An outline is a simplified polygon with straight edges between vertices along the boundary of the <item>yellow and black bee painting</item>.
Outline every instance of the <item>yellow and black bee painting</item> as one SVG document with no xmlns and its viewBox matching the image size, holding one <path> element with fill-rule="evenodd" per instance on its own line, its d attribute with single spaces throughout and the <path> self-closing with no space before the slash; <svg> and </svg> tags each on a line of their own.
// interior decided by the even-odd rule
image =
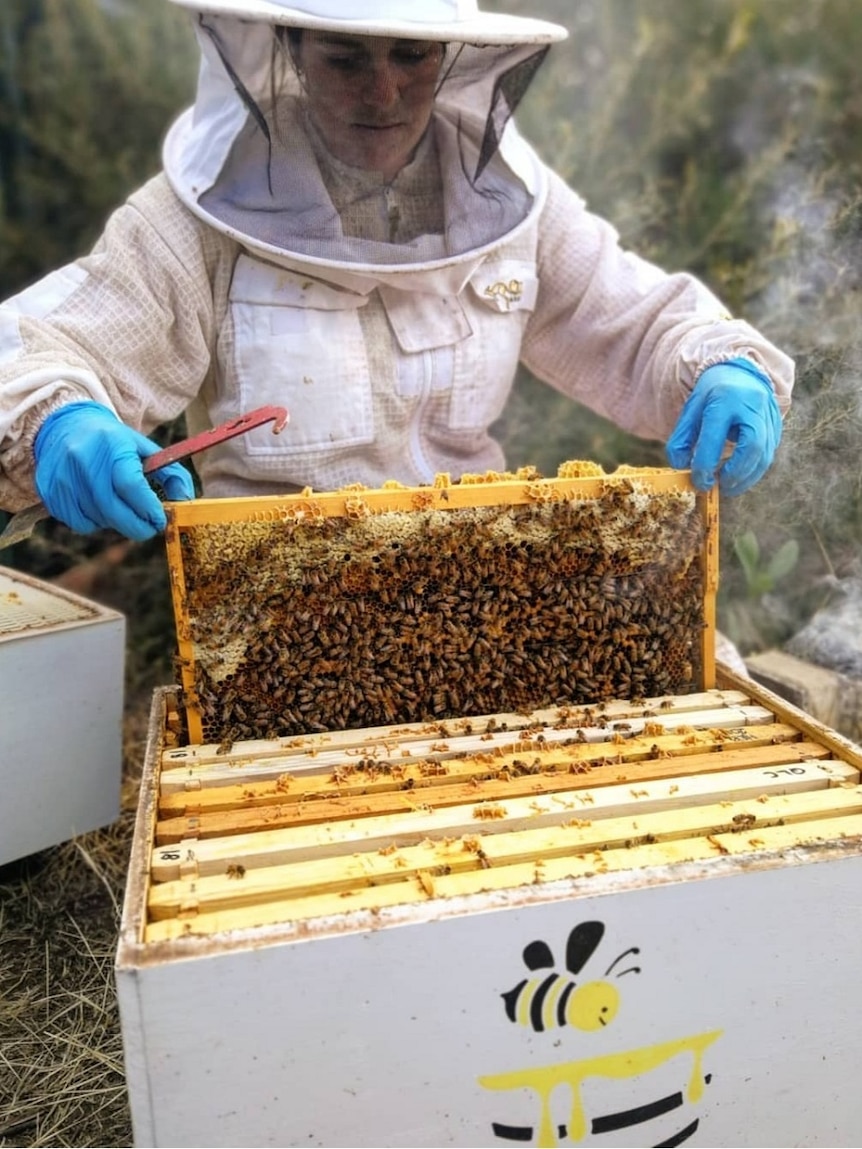
<svg viewBox="0 0 862 1149">
<path fill-rule="evenodd" d="M 699 1109 L 712 1076 L 704 1069 L 705 1052 L 723 1032 L 715 1030 L 611 1052 L 605 1040 L 593 1055 L 536 1065 L 534 1049 L 528 1067 L 481 1077 L 478 1082 L 488 1090 L 520 1096 L 526 1091 L 538 1100 L 537 1120 L 530 1125 L 501 1120 L 491 1122 L 495 1143 L 535 1144 L 542 1147 L 586 1143 L 609 1145 L 608 1136 L 635 1138 L 611 1143 L 669 1146 L 692 1144 L 700 1126 Z M 582 1055 L 619 1014 L 623 1001 L 619 985 L 622 979 L 642 972 L 639 946 L 628 947 L 605 965 L 598 952 L 606 930 L 601 921 L 589 920 L 574 925 L 567 938 L 563 968 L 558 968 L 551 948 L 544 940 L 532 940 L 521 953 L 530 975 L 502 995 L 506 1019 L 533 1034 L 554 1036 L 554 1048 L 563 1048 L 562 1035 L 569 1030 L 578 1033 L 578 1049 Z M 595 1082 L 615 1083 L 615 1104 L 595 1112 L 585 1097 L 596 1098 Z M 569 1091 L 568 1117 L 564 1122 L 555 1118 L 552 1097 L 562 1086 Z M 670 1087 L 669 1069 L 675 1083 Z"/>
<path fill-rule="evenodd" d="M 532 941 L 523 951 L 523 960 L 528 969 L 534 972 L 550 969 L 550 973 L 522 980 L 503 996 L 506 1014 L 512 1022 L 527 1026 L 538 1032 L 568 1024 L 586 1032 L 610 1025 L 619 1010 L 620 994 L 616 986 L 607 979 L 626 958 L 639 953 L 638 947 L 632 947 L 616 958 L 605 971 L 601 980 L 592 980 L 579 985 L 576 981 L 601 942 L 605 928 L 602 922 L 588 921 L 576 925 L 568 936 L 564 966 L 570 977 L 556 971 L 553 953 L 545 941 Z M 638 965 L 629 965 L 613 974 L 616 979 L 630 973 L 641 973 Z"/>
</svg>

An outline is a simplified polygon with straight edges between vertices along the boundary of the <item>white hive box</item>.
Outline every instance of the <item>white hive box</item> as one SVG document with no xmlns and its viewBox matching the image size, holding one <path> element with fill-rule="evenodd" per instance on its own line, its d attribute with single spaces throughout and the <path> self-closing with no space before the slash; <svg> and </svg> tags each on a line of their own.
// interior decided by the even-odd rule
<svg viewBox="0 0 862 1149">
<path fill-rule="evenodd" d="M 168 512 L 182 683 L 155 695 L 115 971 L 136 1146 L 470 1146 L 553 1145 L 850 1146 L 862 1144 L 862 1110 L 854 1073 L 860 1050 L 855 983 L 862 959 L 862 754 L 850 742 L 714 660 L 715 499 L 696 505 L 678 474 L 501 487 L 497 511 L 475 510 L 485 493 L 452 488 L 349 494 L 341 510 L 311 499 L 196 502 Z M 458 698 L 499 699 L 496 710 L 457 709 Z M 381 516 L 417 513 L 402 529 Z M 335 671 L 360 667 L 341 688 Z M 573 697 L 561 700 L 566 669 Z"/>
<path fill-rule="evenodd" d="M 8 568 L 0 568 L 0 774 L 4 796 L 0 806 L 0 865 L 111 823 L 120 813 L 125 619 L 121 614 L 45 582 Z"/>
<path fill-rule="evenodd" d="M 755 685 L 722 676 L 717 689 L 681 698 L 607 704 L 602 725 L 582 710 L 529 730 L 475 730 L 370 732 L 352 744 L 316 735 L 306 741 L 236 744 L 226 757 L 214 747 L 176 747 L 171 692 L 157 694 L 117 962 L 117 981 L 136 1146 L 469 1146 L 542 1145 L 857 1146 L 862 1143 L 862 1108 L 854 1076 L 860 1053 L 858 971 L 862 962 L 862 755 Z M 660 709 L 661 735 L 641 715 Z"/>
</svg>

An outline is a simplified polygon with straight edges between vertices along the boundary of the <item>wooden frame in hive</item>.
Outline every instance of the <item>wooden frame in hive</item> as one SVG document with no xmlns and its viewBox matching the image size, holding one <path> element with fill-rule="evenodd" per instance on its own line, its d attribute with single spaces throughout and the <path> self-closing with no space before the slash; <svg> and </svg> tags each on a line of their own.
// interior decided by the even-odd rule
<svg viewBox="0 0 862 1149">
<path fill-rule="evenodd" d="M 324 932 L 345 914 L 377 913 L 384 908 L 451 905 L 451 899 L 589 879 L 596 875 L 778 851 L 860 833 L 862 751 L 751 681 L 719 666 L 718 687 L 689 694 L 534 711 L 236 743 L 230 748 L 179 743 L 177 697 L 164 690 L 154 701 L 147 775 L 151 782 L 140 813 L 142 887 L 136 909 L 138 937 L 151 944 L 218 935 L 225 931 L 287 925 L 296 930 L 315 920 Z"/>
<path fill-rule="evenodd" d="M 356 486 L 333 493 L 204 500 L 169 505 L 166 537 L 178 643 L 179 673 L 189 742 L 229 745 L 236 741 L 449 718 L 709 689 L 714 683 L 715 599 L 717 580 L 717 497 L 694 492 L 687 471 L 623 467 L 608 475 L 595 464 L 569 463 L 551 480 L 533 471 L 465 477 L 455 484 L 441 474 L 432 486 L 409 488 L 393 483 L 376 490 Z"/>
</svg>

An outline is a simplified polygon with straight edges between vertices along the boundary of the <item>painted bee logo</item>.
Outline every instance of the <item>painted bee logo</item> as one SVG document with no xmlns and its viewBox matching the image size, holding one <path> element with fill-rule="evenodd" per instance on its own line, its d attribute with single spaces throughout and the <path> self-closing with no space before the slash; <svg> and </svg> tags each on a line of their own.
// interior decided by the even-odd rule
<svg viewBox="0 0 862 1149">
<path fill-rule="evenodd" d="M 571 978 L 554 970 L 555 961 L 550 947 L 542 940 L 529 943 L 523 951 L 524 964 L 532 971 L 551 969 L 551 973 L 544 977 L 526 978 L 512 989 L 502 995 L 507 1016 L 514 1023 L 529 1027 L 537 1032 L 569 1025 L 586 1032 L 598 1030 L 610 1024 L 619 1012 L 620 992 L 610 981 L 605 980 L 622 960 L 641 951 L 634 946 L 618 956 L 605 971 L 603 979 L 578 984 L 575 980 L 598 947 L 604 934 L 604 923 L 589 920 L 574 927 L 567 940 L 565 966 Z M 640 973 L 640 966 L 630 966 L 615 973 L 614 979 L 629 973 Z"/>
</svg>

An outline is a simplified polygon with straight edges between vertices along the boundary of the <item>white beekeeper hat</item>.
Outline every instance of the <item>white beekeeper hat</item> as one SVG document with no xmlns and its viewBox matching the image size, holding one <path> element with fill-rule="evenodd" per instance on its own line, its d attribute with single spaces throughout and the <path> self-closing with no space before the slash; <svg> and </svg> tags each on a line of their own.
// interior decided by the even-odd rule
<svg viewBox="0 0 862 1149">
<path fill-rule="evenodd" d="M 199 12 L 323 31 L 338 31 L 351 34 L 472 43 L 477 45 L 546 44 L 565 39 L 568 34 L 563 26 L 538 19 L 479 11 L 476 0 L 294 0 L 290 3 L 279 0 L 171 0 L 176 4 Z"/>
<path fill-rule="evenodd" d="M 566 38 L 566 28 L 535 19 L 480 12 L 476 0 L 171 0 L 190 11 L 203 55 L 196 102 L 169 131 L 163 153 L 165 171 L 178 197 L 210 225 L 240 239 L 249 247 L 280 258 L 286 254 L 332 269 L 435 266 L 449 267 L 453 258 L 470 257 L 515 233 L 542 199 L 544 182 L 537 156 L 520 137 L 512 117 L 554 41 Z M 343 202 L 337 208 L 322 181 L 320 155 L 305 118 L 302 88 L 278 32 L 280 28 L 441 42 L 447 45 L 445 70 L 434 97 L 433 135 L 440 165 L 425 164 L 420 176 L 440 183 L 434 197 L 445 208 L 445 227 L 416 224 L 411 237 L 395 241 L 344 232 L 342 213 L 353 201 L 361 213 L 366 185 L 350 173 L 339 189 Z"/>
</svg>

